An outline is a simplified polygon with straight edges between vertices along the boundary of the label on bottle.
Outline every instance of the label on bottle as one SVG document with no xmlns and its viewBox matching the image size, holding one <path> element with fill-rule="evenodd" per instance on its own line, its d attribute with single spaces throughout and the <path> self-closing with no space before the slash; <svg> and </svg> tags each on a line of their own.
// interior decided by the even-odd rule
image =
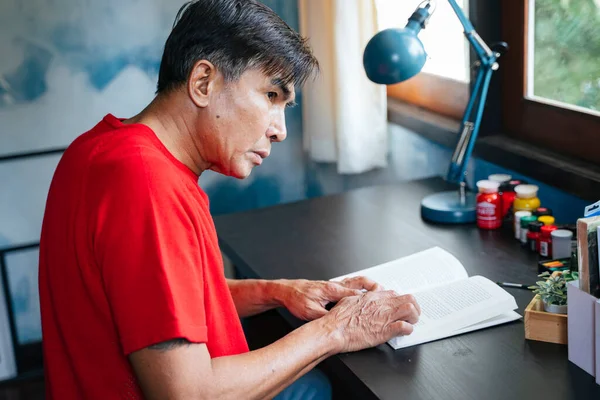
<svg viewBox="0 0 600 400">
<path fill-rule="evenodd" d="M 521 243 L 526 244 L 527 242 L 527 237 L 528 229 L 525 229 L 521 228 L 520 233 L 521 237 L 520 238 Z"/>
<path fill-rule="evenodd" d="M 477 223 L 480 228 L 489 229 L 495 229 L 500 227 L 502 222 L 501 215 L 501 210 L 498 209 L 497 205 L 491 202 L 486 201 L 482 201 L 477 204 L 476 211 L 477 209 Z"/>
<path fill-rule="evenodd" d="M 529 238 L 528 240 L 531 252 L 537 252 L 537 241 L 535 239 Z"/>
<path fill-rule="evenodd" d="M 548 257 L 548 242 L 542 241 L 540 243 L 540 255 L 546 257 Z"/>
<path fill-rule="evenodd" d="M 521 231 L 520 222 L 520 218 L 515 217 L 514 220 L 514 227 L 515 239 L 520 240 Z"/>
</svg>

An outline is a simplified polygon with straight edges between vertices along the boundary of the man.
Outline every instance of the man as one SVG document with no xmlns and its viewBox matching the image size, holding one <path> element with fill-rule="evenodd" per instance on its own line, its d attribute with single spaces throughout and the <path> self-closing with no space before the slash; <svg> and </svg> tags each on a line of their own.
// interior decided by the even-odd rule
<svg viewBox="0 0 600 400">
<path fill-rule="evenodd" d="M 198 0 L 183 7 L 165 46 L 159 74 L 157 96 L 140 114 L 124 121 L 108 114 L 98 125 L 75 140 L 63 156 L 54 175 L 47 202 L 40 248 L 40 291 L 48 399 L 255 399 L 275 396 L 331 354 L 358 350 L 382 343 L 392 337 L 411 333 L 420 311 L 413 298 L 382 290 L 365 278 L 350 279 L 341 283 L 298 281 L 226 280 L 206 195 L 197 184 L 200 173 L 209 169 L 237 178 L 244 178 L 269 155 L 273 144 L 286 139 L 284 109 L 294 101 L 294 85 L 300 85 L 318 65 L 304 41 L 274 13 L 256 0 Z M 271 345 L 249 353 L 239 319 L 279 306 L 287 307 L 297 317 L 311 321 Z M 269 237 L 257 238 L 256 245 L 269 248 Z M 339 303 L 328 312 L 324 307 L 330 302 Z"/>
</svg>

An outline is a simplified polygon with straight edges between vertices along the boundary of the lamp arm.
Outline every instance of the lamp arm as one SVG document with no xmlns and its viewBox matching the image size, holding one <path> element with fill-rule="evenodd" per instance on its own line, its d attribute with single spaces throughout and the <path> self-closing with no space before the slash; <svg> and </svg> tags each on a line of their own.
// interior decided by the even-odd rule
<svg viewBox="0 0 600 400">
<path fill-rule="evenodd" d="M 486 56 L 489 57 L 493 57 L 494 53 L 478 34 L 460 6 L 456 2 L 455 0 L 448 0 L 449 4 L 453 9 L 462 26 L 463 26 L 464 34 L 467 39 L 473 47 L 480 59 Z"/>
<path fill-rule="evenodd" d="M 460 130 L 460 136 L 453 154 L 451 160 L 447 175 L 447 182 L 463 184 L 466 176 L 465 172 L 478 134 L 493 69 L 482 65 L 478 71 L 477 78 L 463 117 Z"/>
<path fill-rule="evenodd" d="M 460 184 L 464 189 L 465 179 L 465 173 L 479 130 L 492 73 L 498 66 L 496 61 L 499 55 L 492 51 L 476 32 L 473 26 L 455 0 L 448 0 L 461 23 L 464 29 L 465 36 L 474 49 L 479 59 L 477 77 L 470 96 L 461 124 L 460 131 L 460 136 L 453 154 L 447 176 L 447 181 Z"/>
</svg>

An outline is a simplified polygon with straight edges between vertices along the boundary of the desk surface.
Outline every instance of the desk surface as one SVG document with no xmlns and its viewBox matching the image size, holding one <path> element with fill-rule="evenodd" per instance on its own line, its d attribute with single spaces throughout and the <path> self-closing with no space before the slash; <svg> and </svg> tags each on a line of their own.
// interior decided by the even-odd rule
<svg viewBox="0 0 600 400">
<path fill-rule="evenodd" d="M 425 195 L 449 188 L 443 180 L 436 178 L 388 186 L 372 187 L 265 209 L 216 217 L 215 221 L 222 250 L 246 276 L 268 279 L 285 278 L 328 279 L 379 264 L 438 245 L 453 253 L 464 265 L 469 275 L 483 275 L 494 281 L 535 282 L 537 273 L 536 257 L 520 247 L 507 231 L 482 231 L 473 226 L 439 226 L 426 223 L 420 219 L 419 202 Z M 328 360 L 329 365 L 360 398 L 400 399 L 575 399 L 586 398 L 600 399 L 600 389 L 591 377 L 567 360 L 567 346 L 524 340 L 524 322 L 519 321 L 397 351 L 384 344 L 361 352 L 340 354 Z M 523 289 L 507 289 L 516 298 L 521 316 L 532 295 Z M 293 326 L 300 324 L 288 313 L 282 313 Z"/>
</svg>

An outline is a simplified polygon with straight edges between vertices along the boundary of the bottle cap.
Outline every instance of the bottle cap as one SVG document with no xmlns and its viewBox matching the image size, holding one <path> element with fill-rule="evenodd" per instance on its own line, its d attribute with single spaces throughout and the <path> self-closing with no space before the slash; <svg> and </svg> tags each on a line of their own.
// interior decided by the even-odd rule
<svg viewBox="0 0 600 400">
<path fill-rule="evenodd" d="M 477 186 L 479 190 L 479 192 L 486 193 L 493 193 L 497 192 L 500 185 L 498 182 L 487 180 L 482 180 L 477 182 Z"/>
<path fill-rule="evenodd" d="M 515 179 L 516 180 L 511 180 L 507 182 L 502 183 L 500 190 L 502 192 L 515 192 L 515 187 L 522 184 L 525 184 L 525 181 L 523 181 Z"/>
<path fill-rule="evenodd" d="M 512 176 L 507 174 L 491 174 L 493 175 L 489 175 L 488 180 L 496 182 L 501 183 L 507 182 L 511 180 Z"/>
<path fill-rule="evenodd" d="M 541 216 L 537 219 L 545 225 L 553 225 L 555 221 L 555 219 L 553 216 L 545 215 L 543 216 Z"/>
<path fill-rule="evenodd" d="M 563 229 L 556 229 L 551 232 L 551 236 L 554 238 L 561 239 L 569 239 L 569 240 L 573 237 L 573 233 L 569 230 Z M 547 226 L 543 227 L 546 228 L 546 227 Z"/>
<path fill-rule="evenodd" d="M 542 235 L 549 237 L 552 233 L 552 232 L 557 230 L 557 227 L 554 225 L 545 225 L 541 227 L 541 231 Z"/>
<path fill-rule="evenodd" d="M 525 184 L 524 186 L 523 184 L 515 187 L 515 191 L 517 195 L 517 197 L 524 198 L 535 198 L 539 189 L 538 186 L 534 185 Z"/>
<path fill-rule="evenodd" d="M 515 218 L 517 219 L 521 219 L 519 218 L 530 216 L 532 215 L 531 211 L 523 210 L 515 212 Z"/>
<path fill-rule="evenodd" d="M 504 182 L 500 185 L 500 191 L 503 192 L 514 192 L 516 186 L 521 184 L 521 181 L 515 180 L 512 181 Z"/>
<path fill-rule="evenodd" d="M 528 230 L 532 232 L 540 232 L 541 228 L 544 226 L 543 223 L 542 223 L 538 221 L 533 221 L 528 224 Z"/>
<path fill-rule="evenodd" d="M 577 237 L 577 225 L 575 224 L 557 224 L 558 229 L 561 230 L 567 230 L 573 233 L 573 237 Z"/>
<path fill-rule="evenodd" d="M 551 209 L 544 207 L 540 207 L 534 211 L 533 214 L 534 215 L 538 216 L 538 217 L 546 215 L 552 216 L 553 214 Z"/>
<path fill-rule="evenodd" d="M 529 223 L 538 221 L 537 220 L 537 217 L 533 216 L 529 215 L 531 216 L 526 216 L 522 217 L 520 221 L 521 225 L 521 228 L 526 229 L 528 229 Z"/>
</svg>

